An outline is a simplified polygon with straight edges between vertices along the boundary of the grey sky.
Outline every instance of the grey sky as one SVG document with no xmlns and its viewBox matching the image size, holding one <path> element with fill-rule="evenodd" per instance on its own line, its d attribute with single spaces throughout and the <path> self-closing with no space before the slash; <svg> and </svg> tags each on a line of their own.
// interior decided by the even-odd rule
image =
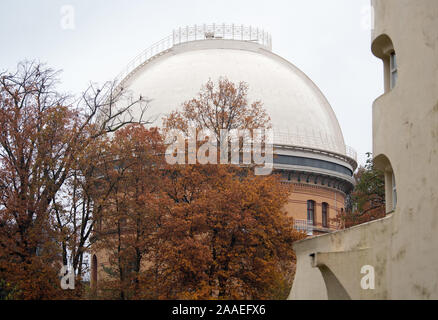
<svg viewBox="0 0 438 320">
<path fill-rule="evenodd" d="M 0 53 L 0 70 L 13 69 L 21 59 L 38 59 L 49 64 L 52 68 L 64 70 L 61 76 L 61 89 L 74 94 L 84 90 L 89 82 L 102 82 L 114 78 L 132 58 L 152 44 L 171 33 L 172 29 L 187 25 L 206 23 L 235 23 L 260 27 L 271 33 L 273 41 L 273 51 L 290 61 L 303 71 L 316 83 L 332 105 L 341 126 L 346 143 L 356 149 L 361 163 L 365 162 L 365 153 L 372 150 L 371 119 L 372 103 L 383 91 L 383 79 L 381 62 L 370 53 L 371 38 L 370 30 L 366 28 L 367 12 L 371 0 L 255 0 L 249 1 L 153 0 L 72 0 L 68 1 L 50 0 L 2 0 L 0 4 L 0 35 L 2 42 Z M 61 28 L 62 8 L 65 4 L 73 6 L 75 27 L 72 31 Z"/>
</svg>

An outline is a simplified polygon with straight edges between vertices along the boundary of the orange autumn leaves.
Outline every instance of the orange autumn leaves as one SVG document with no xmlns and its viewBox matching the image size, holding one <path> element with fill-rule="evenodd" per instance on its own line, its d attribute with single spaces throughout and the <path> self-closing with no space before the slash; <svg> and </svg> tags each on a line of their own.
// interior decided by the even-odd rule
<svg viewBox="0 0 438 320">
<path fill-rule="evenodd" d="M 157 132 L 138 127 L 131 127 L 119 132 L 113 141 L 111 150 L 122 152 L 117 157 L 124 166 L 114 166 L 119 171 L 117 191 L 110 198 L 111 205 L 103 212 L 103 225 L 107 226 L 106 235 L 96 242 L 96 248 L 108 252 L 110 264 L 98 291 L 107 291 L 107 298 L 202 299 L 256 299 L 285 298 L 285 290 L 290 288 L 294 262 L 294 255 L 291 249 L 292 242 L 303 236 L 292 229 L 292 219 L 287 217 L 282 209 L 287 200 L 290 191 L 288 185 L 283 185 L 276 176 L 255 176 L 250 169 L 229 165 L 166 165 L 159 157 L 148 163 L 161 149 L 154 140 L 155 147 L 144 137 Z M 145 145 L 143 152 L 131 151 L 134 145 Z"/>
<path fill-rule="evenodd" d="M 77 100 L 57 92 L 58 73 L 39 63 L 26 61 L 18 64 L 16 71 L 0 73 L 0 299 L 54 299 L 79 298 L 83 296 L 83 280 L 86 276 L 85 256 L 89 245 L 89 237 L 94 223 L 93 216 L 100 214 L 100 207 L 93 204 L 102 202 L 95 195 L 96 171 L 108 134 L 135 120 L 127 116 L 121 121 L 120 114 L 134 108 L 143 110 L 144 101 L 124 96 L 124 92 L 114 90 L 114 83 L 108 83 L 99 89 L 92 85 Z M 61 289 L 59 275 L 61 266 L 69 264 L 75 274 L 76 284 L 74 291 Z M 103 92 L 109 92 L 109 97 L 103 97 Z M 136 119 L 136 123 L 142 123 L 142 119 Z"/>
<path fill-rule="evenodd" d="M 255 176 L 251 168 L 231 165 L 167 165 L 162 152 L 154 161 L 148 175 L 137 173 L 134 164 L 131 170 L 124 170 L 124 166 L 116 166 L 125 177 L 119 181 L 135 181 L 135 183 L 121 183 L 122 192 L 112 199 L 114 205 L 102 216 L 115 216 L 112 233 L 96 243 L 96 247 L 108 254 L 110 265 L 106 270 L 98 291 L 114 298 L 191 299 L 254 299 L 285 298 L 290 288 L 295 262 L 291 244 L 304 236 L 294 230 L 292 219 L 287 217 L 283 209 L 291 191 L 287 185 L 281 184 L 278 176 Z M 243 83 L 236 85 L 226 79 L 220 79 L 217 85 L 210 81 L 203 87 L 198 97 L 185 103 L 181 111 L 175 111 L 164 119 L 165 130 L 177 129 L 187 132 L 188 128 L 208 129 L 218 134 L 220 129 L 240 129 L 269 127 L 270 121 L 260 102 L 249 104 L 247 98 L 247 86 Z M 139 168 L 147 163 L 151 156 L 160 154 L 164 148 L 158 147 L 163 140 L 157 135 L 153 136 L 158 140 L 145 140 L 142 136 L 157 132 L 138 127 L 132 127 L 117 133 L 111 150 L 118 150 L 117 158 L 124 163 L 138 162 Z M 141 154 L 129 152 L 136 143 L 145 145 L 145 152 Z M 137 193 L 138 186 L 143 189 Z"/>
<path fill-rule="evenodd" d="M 164 158 L 166 144 L 159 129 L 143 127 L 144 121 L 129 117 L 132 107 L 144 114 L 143 99 L 124 99 L 122 91 L 112 91 L 110 102 L 100 95 L 107 90 L 91 88 L 82 96 L 82 105 L 78 106 L 56 91 L 56 72 L 34 63 L 22 63 L 15 74 L 0 73 L 0 299 L 66 299 L 91 298 L 140 299 L 224 299 L 228 298 L 251 299 L 285 298 L 291 284 L 296 261 L 290 244 L 303 236 L 293 230 L 291 221 L 282 210 L 290 191 L 276 176 L 254 176 L 252 168 L 227 165 L 167 165 Z M 257 128 L 269 126 L 269 120 L 260 102 L 248 104 L 246 84 L 236 85 L 223 78 L 217 86 L 209 81 L 198 97 L 185 104 L 181 112 L 169 117 L 165 129 L 182 128 L 195 124 L 198 129 L 206 127 L 213 130 L 240 128 Z M 90 292 L 83 280 L 87 279 L 86 256 L 90 249 L 94 252 L 105 253 L 108 263 L 100 269 L 98 291 Z M 60 289 L 59 267 L 70 263 L 76 276 L 76 289 L 72 291 Z"/>
</svg>

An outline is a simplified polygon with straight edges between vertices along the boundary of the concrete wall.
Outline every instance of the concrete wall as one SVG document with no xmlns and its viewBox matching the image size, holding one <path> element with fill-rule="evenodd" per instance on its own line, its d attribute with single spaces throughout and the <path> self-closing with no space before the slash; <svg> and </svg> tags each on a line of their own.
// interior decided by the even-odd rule
<svg viewBox="0 0 438 320">
<path fill-rule="evenodd" d="M 298 260 L 296 276 L 289 299 L 438 299 L 438 78 L 438 0 L 374 0 L 375 26 L 372 36 L 373 41 L 372 52 L 382 60 L 385 79 L 385 93 L 374 102 L 373 109 L 373 148 L 376 164 L 386 172 L 388 216 L 383 219 L 338 232 L 302 241 L 294 245 Z M 375 289 L 361 289 L 361 269 L 365 264 L 375 268 Z M 398 63 L 398 82 L 392 90 L 389 84 L 389 55 L 394 50 L 396 54 Z M 397 205 L 393 211 L 390 183 L 394 172 L 397 188 Z"/>
</svg>

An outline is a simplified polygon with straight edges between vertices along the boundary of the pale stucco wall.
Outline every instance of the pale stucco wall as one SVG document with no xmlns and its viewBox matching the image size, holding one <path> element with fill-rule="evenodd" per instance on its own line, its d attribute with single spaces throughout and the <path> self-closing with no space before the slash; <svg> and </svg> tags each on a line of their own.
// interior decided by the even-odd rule
<svg viewBox="0 0 438 320">
<path fill-rule="evenodd" d="M 328 298 L 379 299 L 438 299 L 438 117 L 438 0 L 374 0 L 375 18 L 375 27 L 372 34 L 374 54 L 385 61 L 386 72 L 388 67 L 387 55 L 392 48 L 396 52 L 398 63 L 398 83 L 391 91 L 386 80 L 386 92 L 376 100 L 373 106 L 373 151 L 377 165 L 384 170 L 395 173 L 398 201 L 394 212 L 383 219 L 355 227 L 351 229 L 302 241 L 294 245 L 298 260 L 296 276 L 289 299 L 324 299 Z M 375 290 L 363 290 L 360 285 L 362 265 L 372 265 L 375 269 Z M 314 259 L 308 256 L 315 253 Z"/>
</svg>

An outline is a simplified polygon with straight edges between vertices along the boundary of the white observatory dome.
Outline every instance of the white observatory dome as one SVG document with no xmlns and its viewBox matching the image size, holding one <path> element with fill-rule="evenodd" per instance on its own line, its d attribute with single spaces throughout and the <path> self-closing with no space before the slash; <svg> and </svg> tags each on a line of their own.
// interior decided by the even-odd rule
<svg viewBox="0 0 438 320">
<path fill-rule="evenodd" d="M 176 30 L 172 35 L 153 46 L 133 61 L 119 78 L 122 88 L 132 91 L 136 95 L 141 95 L 151 100 L 148 115 L 158 119 L 157 125 L 159 125 L 163 116 L 180 107 L 183 102 L 195 97 L 205 83 L 210 79 L 215 82 L 221 77 L 225 77 L 234 82 L 245 81 L 249 87 L 249 103 L 260 99 L 271 118 L 274 131 L 274 142 L 285 145 L 289 144 L 329 151 L 344 155 L 347 151 L 338 121 L 330 105 L 318 88 L 303 72 L 286 60 L 270 51 L 271 41 L 269 35 L 259 30 L 237 26 L 217 26 L 198 26 Z"/>
</svg>

